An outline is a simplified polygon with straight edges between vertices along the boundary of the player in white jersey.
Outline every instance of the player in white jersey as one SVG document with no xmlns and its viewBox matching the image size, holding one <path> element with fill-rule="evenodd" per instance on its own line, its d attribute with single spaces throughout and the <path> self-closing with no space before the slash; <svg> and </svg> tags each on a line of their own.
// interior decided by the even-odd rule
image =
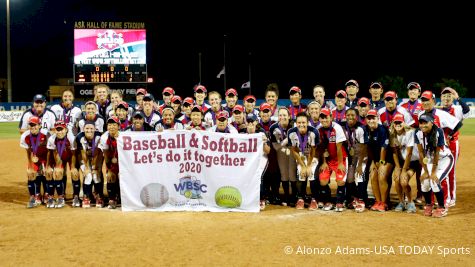
<svg viewBox="0 0 475 267">
<path fill-rule="evenodd" d="M 61 120 L 65 122 L 67 126 L 69 132 L 74 133 L 72 134 L 77 135 L 78 131 L 78 127 L 77 122 L 81 119 L 82 115 L 82 111 L 81 111 L 80 107 L 75 106 L 73 102 L 74 100 L 74 92 L 70 89 L 66 89 L 62 94 L 62 101 L 60 104 L 56 104 L 51 107 L 51 111 L 55 113 L 57 120 Z"/>
<path fill-rule="evenodd" d="M 31 116 L 36 116 L 40 118 L 41 124 L 41 131 L 45 134 L 51 133 L 55 133 L 51 130 L 54 128 L 54 124 L 56 120 L 56 116 L 50 109 L 46 108 L 46 99 L 44 95 L 38 94 L 33 97 L 33 107 L 25 111 L 22 116 L 20 120 L 19 127 L 20 135 L 28 129 L 28 122 Z"/>
<path fill-rule="evenodd" d="M 419 124 L 420 130 L 416 131 L 415 138 L 415 143 L 417 144 L 419 153 L 419 160 L 422 166 L 421 183 L 422 190 L 426 203 L 424 210 L 424 215 L 439 218 L 447 215 L 448 209 L 445 205 L 444 189 L 441 185 L 441 182 L 447 179 L 449 173 L 453 166 L 454 161 L 452 153 L 446 144 L 443 132 L 435 123 L 434 118 L 431 114 L 422 114 L 419 118 Z M 434 212 L 431 194 L 433 192 L 437 198 L 438 206 Z"/>
</svg>

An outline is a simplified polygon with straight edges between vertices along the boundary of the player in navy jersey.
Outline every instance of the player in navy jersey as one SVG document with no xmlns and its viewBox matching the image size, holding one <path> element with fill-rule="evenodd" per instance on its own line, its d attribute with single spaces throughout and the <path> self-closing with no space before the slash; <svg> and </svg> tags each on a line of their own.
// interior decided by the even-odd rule
<svg viewBox="0 0 475 267">
<path fill-rule="evenodd" d="M 389 140 L 388 129 L 381 124 L 379 124 L 378 115 L 376 110 L 369 110 L 366 118 L 367 124 L 366 128 L 369 136 L 368 151 L 368 157 L 369 175 L 374 196 L 376 201 L 374 205 L 372 205 L 371 210 L 383 212 L 388 209 L 389 184 L 388 183 L 394 165 L 392 154 L 388 152 Z"/>
<path fill-rule="evenodd" d="M 352 80 L 354 79 L 347 81 L 345 84 L 345 90 L 347 94 L 347 98 L 346 105 L 348 107 L 356 107 L 357 105 L 358 99 L 357 94 L 359 90 L 359 85 L 356 80 Z"/>
<path fill-rule="evenodd" d="M 371 94 L 370 107 L 371 109 L 375 109 L 377 110 L 383 107 L 384 107 L 384 101 L 381 97 L 381 96 L 383 93 L 383 87 L 381 83 L 379 82 L 372 82 L 369 89 L 369 93 Z"/>
</svg>

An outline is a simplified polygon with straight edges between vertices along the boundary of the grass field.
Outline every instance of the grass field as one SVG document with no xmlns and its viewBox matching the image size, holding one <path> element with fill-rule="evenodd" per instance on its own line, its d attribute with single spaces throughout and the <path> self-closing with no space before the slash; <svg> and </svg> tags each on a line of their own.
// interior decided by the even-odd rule
<svg viewBox="0 0 475 267">
<path fill-rule="evenodd" d="M 0 139 L 19 139 L 20 137 L 18 130 L 18 122 L 3 122 L 5 123 L 0 123 Z M 464 124 L 461 130 L 461 134 L 464 135 L 471 136 L 475 136 L 475 119 L 467 119 L 462 123 Z"/>
</svg>

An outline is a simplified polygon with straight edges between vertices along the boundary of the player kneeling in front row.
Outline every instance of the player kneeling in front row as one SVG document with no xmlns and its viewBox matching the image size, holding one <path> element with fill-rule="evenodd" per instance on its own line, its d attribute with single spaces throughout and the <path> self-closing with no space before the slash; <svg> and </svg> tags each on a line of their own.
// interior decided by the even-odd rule
<svg viewBox="0 0 475 267">
<path fill-rule="evenodd" d="M 44 180 L 44 171 L 47 158 L 47 135 L 41 132 L 41 122 L 40 118 L 36 116 L 33 116 L 28 119 L 28 129 L 21 135 L 20 146 L 21 147 L 26 149 L 28 162 L 27 169 L 28 187 L 30 198 L 26 208 L 33 208 L 41 204 L 42 202 L 40 194 L 41 186 L 41 181 Z"/>
<path fill-rule="evenodd" d="M 298 178 L 297 185 L 297 198 L 296 209 L 304 209 L 304 197 L 306 193 L 307 185 L 307 178 L 310 182 L 310 186 L 312 194 L 311 202 L 309 206 L 309 210 L 317 210 L 317 204 L 316 200 L 317 196 L 316 183 L 319 181 L 315 181 L 315 172 L 318 164 L 318 160 L 316 157 L 316 148 L 320 141 L 318 131 L 313 127 L 308 125 L 308 116 L 303 112 L 301 112 L 296 115 L 296 127 L 291 128 L 288 132 L 288 144 L 291 148 L 292 155 L 297 163 L 297 174 Z"/>
<path fill-rule="evenodd" d="M 80 207 L 79 197 L 80 185 L 78 170 L 76 168 L 76 159 L 74 151 L 76 148 L 74 140 L 74 136 L 68 129 L 64 121 L 56 121 L 55 125 L 54 125 L 56 133 L 49 137 L 47 146 L 48 150 L 47 167 L 48 165 L 46 179 L 47 177 L 48 191 L 49 197 L 47 203 L 47 208 L 61 208 L 65 206 L 65 196 L 63 178 L 68 164 L 70 168 L 73 187 L 73 207 Z M 53 197 L 55 188 L 58 196 L 55 204 Z"/>
<path fill-rule="evenodd" d="M 329 186 L 330 178 L 334 173 L 337 184 L 336 203 L 335 211 L 340 212 L 344 210 L 345 191 L 348 161 L 345 149 L 342 145 L 347 139 L 341 126 L 337 123 L 332 121 L 332 114 L 329 109 L 325 108 L 321 110 L 319 118 L 321 125 L 319 132 L 322 140 L 319 151 L 323 154 L 322 163 L 319 170 L 320 172 L 319 176 L 321 188 L 321 192 L 320 192 L 322 199 L 325 203 L 323 210 L 328 211 L 333 208 L 331 201 L 331 190 Z"/>
<path fill-rule="evenodd" d="M 417 145 L 419 153 L 419 159 L 422 166 L 421 181 L 421 187 L 426 203 L 424 210 L 424 215 L 440 218 L 447 215 L 449 209 L 445 207 L 444 198 L 444 193 L 440 183 L 445 180 L 453 167 L 454 163 L 454 158 L 449 148 L 446 144 L 443 131 L 434 124 L 434 117 L 430 114 L 422 114 L 419 119 L 419 126 L 420 130 L 417 130 L 415 134 L 415 142 Z M 433 212 L 433 206 L 431 194 L 433 191 L 437 199 L 438 205 L 437 209 Z"/>
</svg>

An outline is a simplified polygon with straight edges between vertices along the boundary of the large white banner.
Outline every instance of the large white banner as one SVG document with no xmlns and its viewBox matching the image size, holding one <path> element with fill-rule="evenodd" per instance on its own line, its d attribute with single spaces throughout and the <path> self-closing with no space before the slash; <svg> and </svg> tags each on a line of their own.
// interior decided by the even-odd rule
<svg viewBox="0 0 475 267">
<path fill-rule="evenodd" d="M 268 161 L 263 152 L 263 134 L 225 134 L 202 131 L 171 130 L 158 133 L 152 132 L 121 132 L 117 143 L 119 155 L 121 199 L 123 211 L 205 211 L 222 212 L 226 211 L 259 212 L 260 179 Z"/>
</svg>

